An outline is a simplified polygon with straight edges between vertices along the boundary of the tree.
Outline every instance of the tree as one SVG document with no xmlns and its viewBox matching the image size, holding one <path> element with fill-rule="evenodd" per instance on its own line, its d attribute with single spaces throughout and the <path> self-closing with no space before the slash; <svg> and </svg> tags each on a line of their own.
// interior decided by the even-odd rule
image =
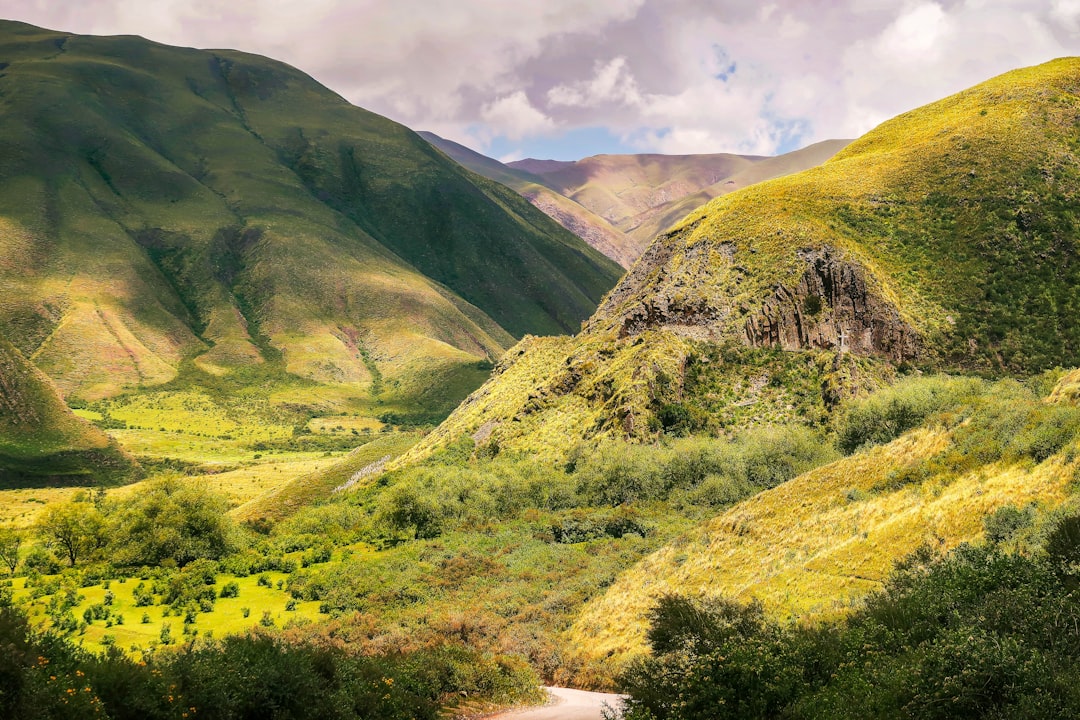
<svg viewBox="0 0 1080 720">
<path fill-rule="evenodd" d="M 19 560 L 19 552 L 23 539 L 23 534 L 16 530 L 8 528 L 0 528 L 0 562 L 3 562 L 9 569 L 11 574 L 14 574 L 16 568 Z"/>
<path fill-rule="evenodd" d="M 156 565 L 165 560 L 171 560 L 181 567 L 197 559 L 218 559 L 230 551 L 233 525 L 226 514 L 229 505 L 224 498 L 189 480 L 169 477 L 151 483 L 144 489 L 121 502 L 110 515 L 110 530 L 112 558 L 115 563 L 127 565 Z"/>
<path fill-rule="evenodd" d="M 59 547 L 67 557 L 70 565 L 74 566 L 79 558 L 102 547 L 105 542 L 105 528 L 104 519 L 100 511 L 90 503 L 80 502 L 66 502 L 47 506 L 39 518 L 36 528 L 38 534 L 47 545 Z"/>
</svg>

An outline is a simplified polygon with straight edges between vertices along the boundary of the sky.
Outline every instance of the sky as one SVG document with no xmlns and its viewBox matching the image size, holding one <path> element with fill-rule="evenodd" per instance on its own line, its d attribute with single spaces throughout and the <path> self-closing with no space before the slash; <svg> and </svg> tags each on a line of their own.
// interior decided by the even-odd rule
<svg viewBox="0 0 1080 720">
<path fill-rule="evenodd" d="M 354 103 L 418 130 L 429 130 L 503 161 L 527 157 L 575 159 L 594 154 L 654 152 L 670 154 L 725 152 L 766 155 L 789 151 L 827 138 L 855 138 L 892 116 L 958 91 L 1013 68 L 1080 53 L 1080 0 L 539 0 L 83 0 L 4 0 L 0 16 L 55 29 L 87 34 L 135 34 L 164 43 L 204 48 L 232 48 L 264 55 L 293 64 Z"/>
</svg>

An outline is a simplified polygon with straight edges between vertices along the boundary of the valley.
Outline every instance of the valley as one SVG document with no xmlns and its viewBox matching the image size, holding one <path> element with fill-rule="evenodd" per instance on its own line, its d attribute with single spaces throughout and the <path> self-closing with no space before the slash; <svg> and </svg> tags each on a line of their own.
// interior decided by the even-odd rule
<svg viewBox="0 0 1080 720">
<path fill-rule="evenodd" d="M 1079 710 L 1080 464 L 1080 264 L 1080 58 L 1066 58 L 1013 71 L 886 121 L 854 141 L 830 140 L 771 157 L 734 154 L 594 154 L 579 160 L 498 161 L 358 107 L 296 68 L 255 54 L 167 46 L 132 36 L 83 36 L 0 20 L 0 679 L 0 718 L 334 718 L 599 717 L 597 690 L 628 720 L 770 717 L 1067 717 Z M 569 702 L 501 716 L 493 713 L 543 703 L 551 685 Z"/>
</svg>

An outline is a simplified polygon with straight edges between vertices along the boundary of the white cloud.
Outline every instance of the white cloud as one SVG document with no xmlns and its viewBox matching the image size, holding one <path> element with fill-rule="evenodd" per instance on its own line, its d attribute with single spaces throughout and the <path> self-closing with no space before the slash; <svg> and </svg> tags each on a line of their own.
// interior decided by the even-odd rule
<svg viewBox="0 0 1080 720">
<path fill-rule="evenodd" d="M 518 91 L 484 105 L 481 111 L 482 118 L 493 127 L 498 127 L 510 140 L 517 140 L 527 136 L 549 133 L 556 127 L 552 120 L 533 106 L 523 91 Z"/>
<path fill-rule="evenodd" d="M 905 11 L 879 35 L 874 48 L 878 55 L 891 61 L 926 63 L 937 59 L 948 47 L 948 37 L 951 31 L 951 20 L 939 4 L 932 2 L 926 2 L 913 6 Z"/>
<path fill-rule="evenodd" d="M 1055 0 L 1052 5 L 1051 12 L 1051 16 L 1058 22 L 1070 30 L 1076 32 L 1080 27 L 1080 0 Z"/>
<path fill-rule="evenodd" d="M 585 81 L 558 85 L 550 89 L 547 94 L 548 102 L 552 105 L 575 106 L 579 107 L 595 105 L 603 103 L 621 103 L 627 105 L 637 105 L 641 103 L 641 97 L 636 82 L 627 67 L 626 57 L 618 57 L 605 64 L 597 64 L 595 78 Z"/>
</svg>

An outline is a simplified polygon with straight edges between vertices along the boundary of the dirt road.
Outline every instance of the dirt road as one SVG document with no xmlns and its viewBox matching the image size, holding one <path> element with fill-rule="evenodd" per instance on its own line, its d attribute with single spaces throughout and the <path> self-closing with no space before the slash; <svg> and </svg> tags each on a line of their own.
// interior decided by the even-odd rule
<svg viewBox="0 0 1080 720">
<path fill-rule="evenodd" d="M 509 711 L 492 717 L 487 720 L 602 720 L 602 708 L 605 703 L 613 709 L 618 709 L 620 702 L 620 695 L 591 692 L 564 688 L 546 687 L 544 688 L 552 697 L 552 702 L 544 706 Z"/>
</svg>

